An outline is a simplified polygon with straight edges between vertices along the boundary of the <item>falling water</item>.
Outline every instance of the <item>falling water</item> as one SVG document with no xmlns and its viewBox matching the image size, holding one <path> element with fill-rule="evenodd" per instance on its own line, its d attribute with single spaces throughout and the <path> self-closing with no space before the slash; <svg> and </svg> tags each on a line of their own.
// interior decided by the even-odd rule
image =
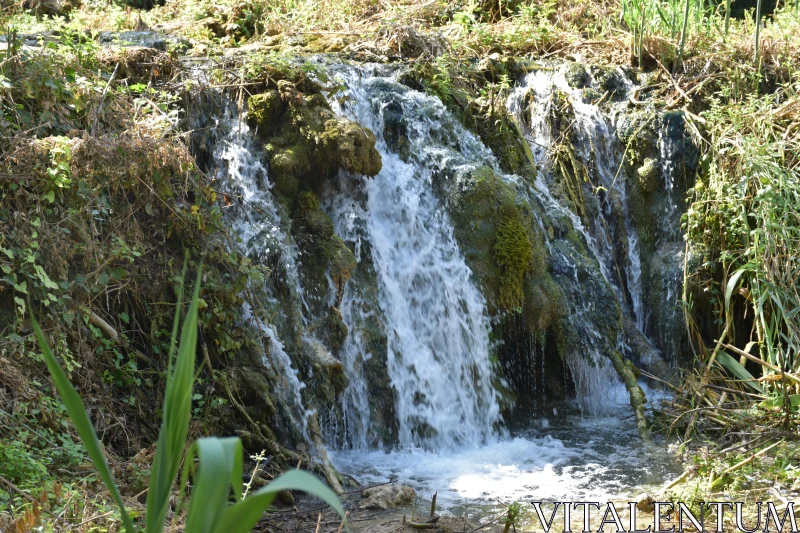
<svg viewBox="0 0 800 533">
<path fill-rule="evenodd" d="M 240 237 L 242 250 L 247 254 L 256 257 L 265 262 L 274 257 L 279 257 L 279 265 L 286 281 L 295 288 L 297 295 L 301 293 L 296 263 L 296 248 L 280 227 L 280 217 L 273 201 L 268 174 L 254 145 L 254 139 L 243 116 L 230 106 L 216 123 L 219 136 L 213 153 L 216 175 L 224 191 L 238 199 L 240 210 L 233 218 L 233 230 Z M 306 386 L 301 380 L 274 327 L 260 319 L 253 313 L 250 303 L 244 302 L 244 319 L 250 321 L 269 339 L 267 349 L 270 358 L 264 361 L 265 365 L 274 368 L 278 380 L 277 387 L 281 397 L 291 410 L 293 418 L 308 441 L 308 410 L 303 406 L 302 391 Z"/>
<path fill-rule="evenodd" d="M 522 125 L 540 169 L 548 169 L 551 162 L 550 158 L 557 136 L 552 130 L 550 119 L 553 115 L 556 95 L 560 93 L 567 96 L 574 115 L 574 123 L 570 126 L 577 136 L 574 142 L 568 139 L 577 150 L 577 154 L 588 170 L 596 190 L 599 207 L 589 229 L 571 209 L 559 207 L 571 219 L 575 229 L 583 235 L 593 255 L 598 259 L 602 272 L 615 291 L 622 308 L 628 309 L 625 287 L 630 298 L 630 310 L 640 330 L 644 330 L 644 308 L 642 300 L 641 269 L 638 234 L 629 216 L 626 204 L 626 180 L 621 175 L 623 150 L 616 139 L 612 118 L 593 103 L 587 103 L 582 90 L 571 87 L 566 76 L 568 65 L 564 64 L 559 68 L 532 72 L 512 94 L 508 101 L 508 109 Z M 607 219 L 615 205 L 624 217 L 627 261 L 623 273 L 618 270 L 614 249 L 614 235 L 609 231 Z M 548 180 L 540 173 L 536 186 L 552 202 L 556 202 L 549 190 Z M 620 75 L 622 100 L 626 100 L 633 87 L 624 75 Z"/>
<path fill-rule="evenodd" d="M 346 86 L 350 103 L 341 111 L 376 133 L 383 164 L 381 172 L 372 179 L 361 179 L 360 187 L 364 194 L 363 206 L 334 202 L 332 217 L 345 240 L 368 239 L 380 287 L 378 304 L 385 318 L 388 343 L 388 371 L 396 397 L 395 404 L 399 425 L 398 439 L 401 446 L 422 446 L 438 449 L 479 444 L 491 435 L 500 415 L 497 394 L 492 384 L 489 356 L 489 322 L 485 300 L 472 281 L 471 273 L 453 235 L 453 227 L 445 210 L 433 192 L 432 175 L 449 155 L 446 150 L 432 148 L 431 138 L 440 124 L 421 114 L 420 110 L 441 104 L 419 93 L 395 94 L 409 123 L 408 135 L 412 150 L 417 156 L 414 162 L 404 162 L 399 155 L 390 151 L 383 136 L 384 128 L 382 89 L 393 82 L 384 78 L 361 79 L 359 70 L 342 68 L 339 72 Z M 359 339 L 355 338 L 346 346 L 342 356 L 348 369 L 357 370 L 361 355 Z M 350 400 L 364 388 L 362 375 L 350 374 L 354 389 L 348 396 Z M 345 300 L 344 320 L 354 321 L 353 310 L 359 307 L 358 302 Z M 364 412 L 364 405 L 359 405 L 347 410 Z M 360 235 L 351 230 L 357 225 L 364 229 Z M 355 291 L 348 291 L 346 298 L 355 298 Z"/>
</svg>

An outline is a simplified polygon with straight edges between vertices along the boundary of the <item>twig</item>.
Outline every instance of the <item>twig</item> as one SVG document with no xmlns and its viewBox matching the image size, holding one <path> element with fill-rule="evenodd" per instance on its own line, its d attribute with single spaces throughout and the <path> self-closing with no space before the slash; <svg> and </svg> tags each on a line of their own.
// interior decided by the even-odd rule
<svg viewBox="0 0 800 533">
<path fill-rule="evenodd" d="M 8 480 L 1 476 L 0 477 L 0 481 L 10 489 L 19 493 L 24 497 L 30 501 L 35 503 L 37 500 L 27 493 L 22 490 L 14 484 Z"/>
<path fill-rule="evenodd" d="M 107 93 L 118 71 L 120 64 L 121 63 L 117 62 L 116 66 L 103 91 L 99 105 L 95 112 L 92 126 L 91 135 L 94 136 L 97 123 L 99 115 L 102 110 Z"/>
</svg>

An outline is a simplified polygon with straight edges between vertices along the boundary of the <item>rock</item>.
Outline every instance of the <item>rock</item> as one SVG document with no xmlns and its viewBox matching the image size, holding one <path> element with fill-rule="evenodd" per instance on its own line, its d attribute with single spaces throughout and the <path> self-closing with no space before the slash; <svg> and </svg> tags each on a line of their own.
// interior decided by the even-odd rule
<svg viewBox="0 0 800 533">
<path fill-rule="evenodd" d="M 165 52 L 169 49 L 177 49 L 182 52 L 188 50 L 191 46 L 190 42 L 184 39 L 170 35 L 164 34 L 154 31 L 147 30 L 145 31 L 131 31 L 115 32 L 107 31 L 101 32 L 98 36 L 98 41 L 104 45 L 118 45 L 124 47 L 136 46 L 138 47 L 153 48 L 160 51 Z"/>
<path fill-rule="evenodd" d="M 56 16 L 65 16 L 69 14 L 73 8 L 79 5 L 78 1 L 73 2 L 69 0 L 27 0 L 23 3 L 23 7 L 30 10 L 39 15 Z"/>
<path fill-rule="evenodd" d="M 303 355 L 313 368 L 313 377 L 311 382 L 315 395 L 323 401 L 331 403 L 335 402 L 347 387 L 348 380 L 343 363 L 332 356 L 320 342 L 310 337 L 304 337 L 303 342 Z"/>
<path fill-rule="evenodd" d="M 658 171 L 658 167 L 656 159 L 647 157 L 643 162 L 641 166 L 637 168 L 636 172 L 642 192 L 649 193 L 655 192 L 659 188 Z"/>
<path fill-rule="evenodd" d="M 412 504 L 416 496 L 415 492 L 411 487 L 404 485 L 389 484 L 376 487 L 369 488 L 362 491 L 362 495 L 365 499 L 359 504 L 359 509 L 392 509 L 407 506 Z"/>
<path fill-rule="evenodd" d="M 636 507 L 639 511 L 653 513 L 655 508 L 654 504 L 657 500 L 653 494 L 648 493 L 644 493 L 637 497 Z"/>
<path fill-rule="evenodd" d="M 320 88 L 307 84 L 303 86 L 286 79 L 278 79 L 276 89 L 252 96 L 248 102 L 250 122 L 257 126 L 259 136 L 266 141 L 265 146 L 277 192 L 281 200 L 290 205 L 299 191 L 303 189 L 318 190 L 324 182 L 336 176 L 340 168 L 355 174 L 374 176 L 381 170 L 381 156 L 375 147 L 377 137 L 369 130 L 354 122 L 336 115 L 320 92 Z M 281 77 L 290 75 L 283 72 L 277 72 Z M 309 93 L 301 92 L 304 87 Z"/>
<path fill-rule="evenodd" d="M 291 507 L 295 505 L 295 499 L 293 495 L 290 491 L 286 490 L 281 490 L 276 495 L 276 501 L 283 505 L 287 507 Z"/>
</svg>

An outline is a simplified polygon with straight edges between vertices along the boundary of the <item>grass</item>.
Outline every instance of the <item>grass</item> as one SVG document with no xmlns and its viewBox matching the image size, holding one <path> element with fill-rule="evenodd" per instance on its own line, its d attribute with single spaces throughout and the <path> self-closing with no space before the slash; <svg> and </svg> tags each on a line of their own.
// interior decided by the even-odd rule
<svg viewBox="0 0 800 533">
<path fill-rule="evenodd" d="M 330 505 L 344 518 L 344 512 L 335 493 L 312 475 L 298 470 L 288 472 L 243 499 L 242 494 L 243 454 L 241 441 L 237 438 L 201 438 L 191 445 L 185 458 L 184 453 L 191 415 L 197 339 L 201 276 L 199 272 L 194 291 L 180 336 L 180 345 L 176 346 L 181 306 L 179 301 L 174 321 L 161 429 L 159 433 L 147 497 L 144 532 L 149 533 L 162 533 L 170 510 L 174 486 L 179 469 L 183 466 L 176 509 L 184 508 L 183 497 L 190 471 L 195 470 L 194 458 L 198 459 L 194 482 L 188 500 L 184 531 L 188 533 L 246 533 L 255 526 L 278 492 L 289 489 L 305 491 L 318 497 Z M 109 467 L 100 442 L 82 401 L 52 352 L 38 323 L 32 318 L 32 324 L 50 374 L 92 462 L 118 508 L 126 533 L 134 533 L 138 531 L 128 511 Z M 232 492 L 234 503 L 229 505 Z"/>
</svg>

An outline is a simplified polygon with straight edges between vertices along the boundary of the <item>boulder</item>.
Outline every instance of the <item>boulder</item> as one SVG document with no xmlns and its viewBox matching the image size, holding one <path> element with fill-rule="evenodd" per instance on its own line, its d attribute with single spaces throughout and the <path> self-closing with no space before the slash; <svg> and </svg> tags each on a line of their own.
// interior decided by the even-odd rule
<svg viewBox="0 0 800 533">
<path fill-rule="evenodd" d="M 359 509 L 391 509 L 408 506 L 414 502 L 416 495 L 415 491 L 409 486 L 403 485 L 388 484 L 366 489 L 361 492 L 364 499 L 359 505 Z"/>
</svg>

